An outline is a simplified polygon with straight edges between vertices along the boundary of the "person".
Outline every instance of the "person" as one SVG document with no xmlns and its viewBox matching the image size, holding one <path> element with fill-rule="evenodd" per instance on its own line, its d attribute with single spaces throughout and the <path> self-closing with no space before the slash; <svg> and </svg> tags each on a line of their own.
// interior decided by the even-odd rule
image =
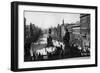
<svg viewBox="0 0 100 73">
<path fill-rule="evenodd" d="M 67 28 L 65 29 L 66 31 L 65 36 L 63 38 L 64 46 L 65 44 L 65 49 L 64 53 L 66 57 L 69 57 L 70 55 L 70 46 L 69 42 L 70 38 L 70 33 L 69 33 Z"/>
<path fill-rule="evenodd" d="M 47 47 L 53 46 L 53 44 L 51 34 L 51 29 L 49 29 L 49 36 L 47 38 Z"/>
</svg>

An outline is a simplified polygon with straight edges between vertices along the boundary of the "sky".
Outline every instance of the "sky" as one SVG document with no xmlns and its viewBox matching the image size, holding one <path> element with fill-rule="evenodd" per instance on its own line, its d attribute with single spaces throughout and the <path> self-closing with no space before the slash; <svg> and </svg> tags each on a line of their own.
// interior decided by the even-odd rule
<svg viewBox="0 0 100 73">
<path fill-rule="evenodd" d="M 74 23 L 78 21 L 80 21 L 80 14 L 72 13 L 65 13 L 51 12 L 38 12 L 34 11 L 36 12 L 32 11 L 24 11 L 24 16 L 26 19 L 26 25 L 29 25 L 30 23 L 34 24 L 39 27 L 45 29 L 47 29 L 51 27 L 51 26 L 54 27 L 58 25 L 59 23 L 61 26 L 63 19 L 64 21 L 64 23 Z"/>
</svg>

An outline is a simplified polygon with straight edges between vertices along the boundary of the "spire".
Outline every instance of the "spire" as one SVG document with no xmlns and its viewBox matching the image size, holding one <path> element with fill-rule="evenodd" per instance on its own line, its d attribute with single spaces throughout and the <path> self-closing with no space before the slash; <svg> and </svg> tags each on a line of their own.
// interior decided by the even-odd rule
<svg viewBox="0 0 100 73">
<path fill-rule="evenodd" d="M 64 18 L 63 20 L 63 26 L 64 24 Z"/>
</svg>

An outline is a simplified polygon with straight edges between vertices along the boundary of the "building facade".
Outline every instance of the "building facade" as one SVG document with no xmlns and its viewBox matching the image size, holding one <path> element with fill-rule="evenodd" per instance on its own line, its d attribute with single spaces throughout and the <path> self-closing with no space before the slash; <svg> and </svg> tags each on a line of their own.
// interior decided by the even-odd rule
<svg viewBox="0 0 100 73">
<path fill-rule="evenodd" d="M 82 45 L 84 46 L 82 46 L 84 50 L 86 47 L 90 48 L 90 14 L 81 14 L 80 17 L 80 22 L 81 26 L 80 27 L 80 31 L 82 38 Z"/>
</svg>

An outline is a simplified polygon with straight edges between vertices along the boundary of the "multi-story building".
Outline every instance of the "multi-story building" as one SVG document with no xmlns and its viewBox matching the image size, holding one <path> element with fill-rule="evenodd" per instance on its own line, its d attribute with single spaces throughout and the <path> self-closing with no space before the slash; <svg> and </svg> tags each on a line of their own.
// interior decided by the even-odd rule
<svg viewBox="0 0 100 73">
<path fill-rule="evenodd" d="M 83 45 L 82 43 L 83 46 L 81 47 L 85 48 L 85 46 L 88 46 L 90 49 L 90 14 L 81 14 L 80 17 L 80 32 L 82 36 L 82 41 Z"/>
</svg>

